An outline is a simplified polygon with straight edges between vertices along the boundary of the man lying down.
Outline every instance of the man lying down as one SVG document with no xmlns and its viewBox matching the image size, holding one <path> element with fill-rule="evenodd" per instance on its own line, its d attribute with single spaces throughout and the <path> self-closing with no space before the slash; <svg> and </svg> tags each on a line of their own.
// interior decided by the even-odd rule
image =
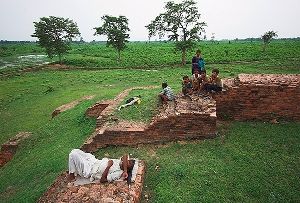
<svg viewBox="0 0 300 203">
<path fill-rule="evenodd" d="M 86 153 L 81 150 L 77 149 L 73 149 L 69 155 L 69 179 L 70 181 L 74 180 L 76 175 L 86 178 L 90 178 L 90 181 L 98 180 L 102 183 L 106 182 L 110 182 L 118 180 L 125 180 L 128 178 L 128 174 L 132 171 L 135 161 L 136 160 L 129 160 L 128 155 L 124 155 L 121 159 L 112 159 L 104 158 L 100 160 L 96 159 L 95 156 L 89 153 Z"/>
</svg>

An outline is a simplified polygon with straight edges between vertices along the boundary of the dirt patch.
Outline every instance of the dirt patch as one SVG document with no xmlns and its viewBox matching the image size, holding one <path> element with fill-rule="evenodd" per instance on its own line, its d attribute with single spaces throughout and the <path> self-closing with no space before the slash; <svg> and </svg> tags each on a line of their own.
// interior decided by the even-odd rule
<svg viewBox="0 0 300 203">
<path fill-rule="evenodd" d="M 55 109 L 52 113 L 52 118 L 53 118 L 62 112 L 64 112 L 65 111 L 73 108 L 81 102 L 85 100 L 90 100 L 94 98 L 95 96 L 96 95 L 93 95 L 89 96 L 85 96 L 77 100 L 71 102 L 67 104 L 65 104 Z"/>
<path fill-rule="evenodd" d="M 106 128 L 106 130 L 117 131 L 141 131 L 145 129 L 147 125 L 148 124 L 146 124 L 142 122 L 132 122 L 124 120 L 120 121 L 119 121 L 113 124 L 112 124 Z"/>
</svg>

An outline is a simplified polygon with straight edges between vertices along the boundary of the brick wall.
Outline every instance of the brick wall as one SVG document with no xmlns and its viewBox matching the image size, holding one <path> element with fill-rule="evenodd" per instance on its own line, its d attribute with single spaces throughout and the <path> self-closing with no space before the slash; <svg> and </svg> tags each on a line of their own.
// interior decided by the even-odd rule
<svg viewBox="0 0 300 203">
<path fill-rule="evenodd" d="M 107 103 L 97 103 L 91 107 L 88 108 L 85 113 L 86 116 L 95 117 L 96 117 L 100 116 L 102 111 L 110 104 Z"/>
<path fill-rule="evenodd" d="M 147 127 L 143 129 L 136 129 L 132 130 L 128 129 L 124 130 L 112 130 L 108 129 L 103 131 L 95 136 L 91 142 L 86 143 L 82 146 L 82 150 L 89 152 L 95 151 L 99 148 L 104 147 L 110 145 L 134 145 L 142 143 L 152 143 L 172 141 L 176 140 L 180 140 L 206 138 L 210 138 L 215 137 L 216 131 L 216 115 L 205 114 L 187 113 L 185 114 L 175 115 L 165 118 L 156 120 Z"/>
<path fill-rule="evenodd" d="M 0 157 L 0 167 L 4 166 L 5 164 L 11 160 L 16 152 L 16 151 L 18 147 L 19 146 L 15 143 L 6 143 L 1 146 Z"/>
<path fill-rule="evenodd" d="M 254 119 L 263 120 L 276 119 L 280 118 L 296 120 L 300 120 L 300 110 L 299 106 L 300 96 L 300 75 L 277 75 L 273 74 L 265 75 L 254 75 L 240 74 L 233 85 L 228 88 L 228 90 L 216 95 L 215 96 L 217 111 L 217 117 L 222 118 L 238 120 L 250 120 Z"/>
</svg>

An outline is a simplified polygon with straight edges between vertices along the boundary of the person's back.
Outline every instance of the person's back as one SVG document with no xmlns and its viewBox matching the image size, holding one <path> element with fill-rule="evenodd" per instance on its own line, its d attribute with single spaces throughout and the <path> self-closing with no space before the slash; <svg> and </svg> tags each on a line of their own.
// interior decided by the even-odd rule
<svg viewBox="0 0 300 203">
<path fill-rule="evenodd" d="M 160 92 L 159 96 L 162 102 L 165 103 L 168 101 L 173 101 L 175 97 L 172 90 L 168 85 L 168 84 L 164 82 L 163 84 L 162 82 L 162 86 L 163 90 Z"/>
</svg>

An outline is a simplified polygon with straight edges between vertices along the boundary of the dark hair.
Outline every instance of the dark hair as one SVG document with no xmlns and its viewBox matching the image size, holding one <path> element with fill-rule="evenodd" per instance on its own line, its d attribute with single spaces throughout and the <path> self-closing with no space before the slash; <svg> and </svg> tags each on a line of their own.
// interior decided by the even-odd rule
<svg viewBox="0 0 300 203">
<path fill-rule="evenodd" d="M 201 50 L 199 49 L 195 52 L 197 53 L 201 53 Z"/>
<path fill-rule="evenodd" d="M 219 74 L 219 70 L 216 68 L 215 67 L 212 71 L 212 73 L 215 72 L 217 74 Z"/>
<path fill-rule="evenodd" d="M 188 79 L 190 78 L 186 75 L 184 77 L 183 75 L 183 80 Z"/>
<path fill-rule="evenodd" d="M 169 85 L 165 82 L 162 83 L 162 88 L 165 88 Z"/>
</svg>

